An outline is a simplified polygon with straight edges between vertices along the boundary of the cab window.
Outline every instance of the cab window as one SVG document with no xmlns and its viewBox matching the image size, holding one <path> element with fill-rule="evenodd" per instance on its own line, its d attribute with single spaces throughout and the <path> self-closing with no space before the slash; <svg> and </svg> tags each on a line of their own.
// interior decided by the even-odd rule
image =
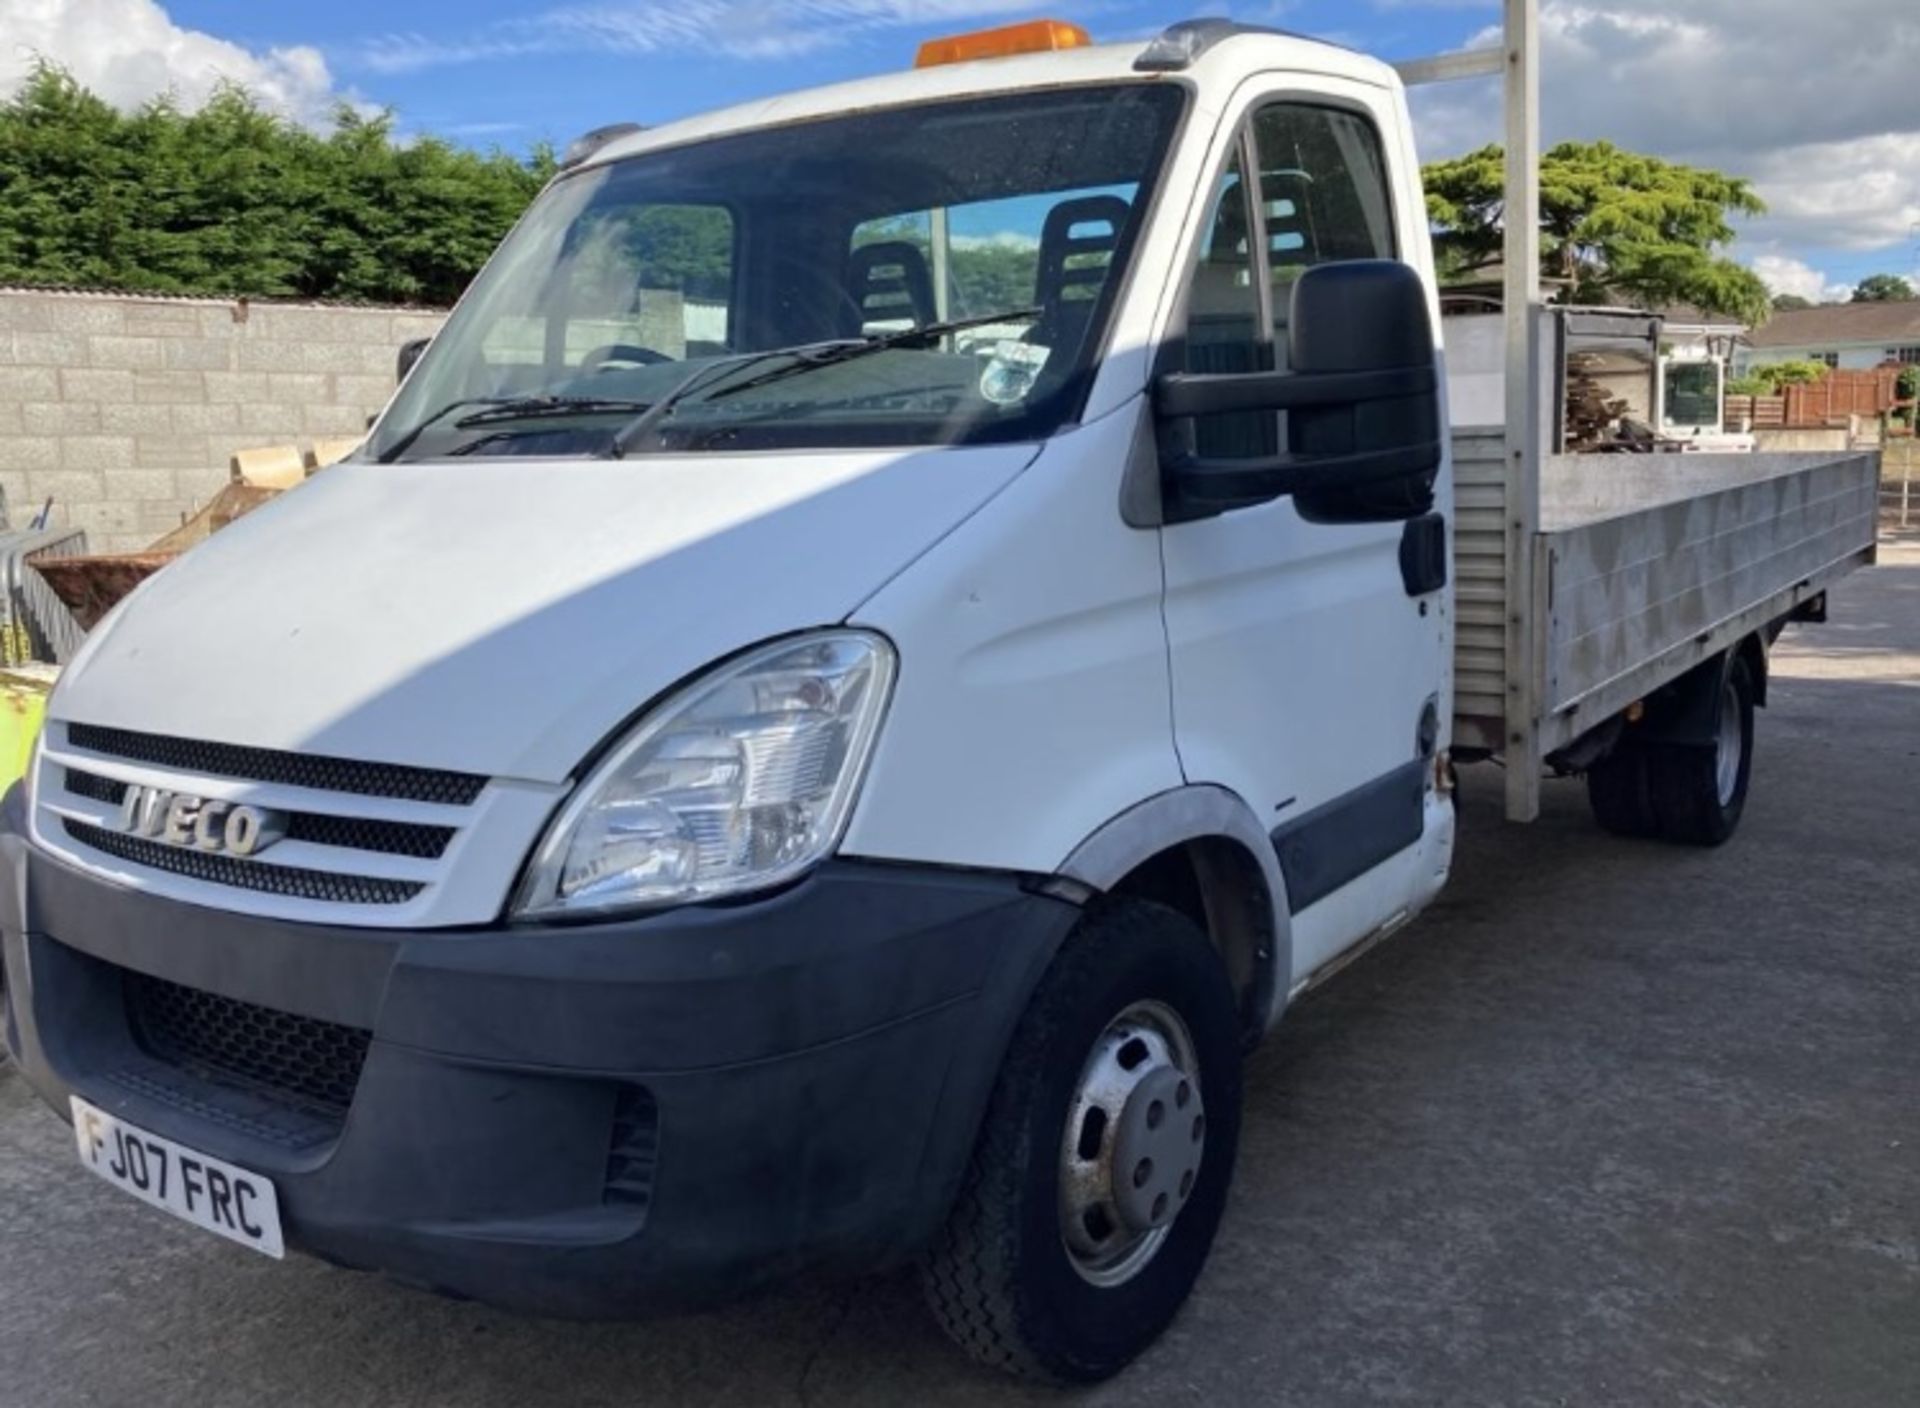
<svg viewBox="0 0 1920 1408">
<path fill-rule="evenodd" d="M 1188 289 L 1183 369 L 1198 373 L 1239 373 L 1285 366 L 1291 286 L 1309 267 L 1344 260 L 1396 257 L 1392 210 L 1383 151 L 1376 131 L 1366 118 L 1344 110 L 1297 103 L 1274 103 L 1257 110 L 1247 128 L 1258 180 L 1249 177 L 1245 144 L 1215 184 L 1210 216 Z M 1195 452 L 1206 457 L 1254 458 L 1273 455 L 1284 442 L 1284 417 L 1278 413 L 1242 412 L 1199 418 L 1194 421 Z"/>
<path fill-rule="evenodd" d="M 1214 188 L 1211 214 L 1188 294 L 1184 368 L 1189 372 L 1213 374 L 1247 373 L 1270 367 L 1268 338 L 1264 330 L 1258 271 L 1254 258 L 1255 229 L 1247 200 L 1248 183 L 1244 163 L 1237 158 L 1221 175 Z M 1277 451 L 1277 421 L 1271 413 L 1254 411 L 1197 418 L 1194 427 L 1196 453 L 1209 457 L 1243 458 L 1270 455 Z"/>
<path fill-rule="evenodd" d="M 1253 138 L 1260 168 L 1261 214 L 1265 226 L 1272 323 L 1280 346 L 1284 347 L 1291 287 L 1304 271 L 1316 265 L 1354 259 L 1394 258 L 1396 254 L 1384 156 L 1377 133 L 1367 118 L 1345 110 L 1290 103 L 1266 106 L 1253 119 Z"/>
</svg>

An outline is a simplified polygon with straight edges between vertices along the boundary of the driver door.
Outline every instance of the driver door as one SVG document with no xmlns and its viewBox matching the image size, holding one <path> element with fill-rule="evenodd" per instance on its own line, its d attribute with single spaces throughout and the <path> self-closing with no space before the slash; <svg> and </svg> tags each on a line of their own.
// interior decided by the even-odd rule
<svg viewBox="0 0 1920 1408">
<path fill-rule="evenodd" d="M 1297 982 L 1403 909 L 1433 875 L 1415 875 L 1446 685 L 1445 589 L 1414 592 L 1400 565 L 1404 523 L 1325 523 L 1306 520 L 1289 497 L 1165 525 L 1163 539 L 1176 743 L 1189 782 L 1222 784 L 1239 794 L 1269 826 L 1289 891 Z M 1192 263 L 1183 322 L 1170 346 L 1184 351 L 1162 370 L 1229 372 L 1285 367 L 1289 288 L 1305 269 L 1335 260 L 1391 258 L 1423 229 L 1416 212 L 1396 212 L 1382 132 L 1394 130 L 1385 96 L 1353 84 L 1351 99 L 1271 97 L 1249 108 L 1233 158 L 1216 182 L 1211 218 Z M 1287 444 L 1284 413 L 1254 411 L 1199 418 L 1194 427 L 1200 454 L 1258 459 Z"/>
</svg>

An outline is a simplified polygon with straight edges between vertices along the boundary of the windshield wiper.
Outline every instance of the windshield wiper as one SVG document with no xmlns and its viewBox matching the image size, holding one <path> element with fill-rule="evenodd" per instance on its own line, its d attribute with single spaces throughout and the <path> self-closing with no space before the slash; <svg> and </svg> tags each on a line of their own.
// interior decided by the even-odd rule
<svg viewBox="0 0 1920 1408">
<path fill-rule="evenodd" d="M 640 411 L 648 409 L 653 403 L 626 398 L 538 396 L 502 403 L 474 413 L 455 422 L 456 429 L 510 420 L 617 411 Z"/>
<path fill-rule="evenodd" d="M 454 422 L 457 428 L 522 418 L 607 411 L 645 410 L 650 403 L 624 399 L 548 396 L 485 396 L 461 398 L 444 405 L 412 427 L 378 458 L 381 463 L 394 463 L 426 430 L 460 410 L 476 406 L 488 408 Z"/>
<path fill-rule="evenodd" d="M 491 396 L 460 398 L 446 404 L 421 420 L 400 436 L 398 440 L 377 458 L 379 463 L 392 463 L 418 440 L 426 430 L 455 412 L 470 406 L 483 405 L 502 405 L 510 402 L 513 398 Z"/>
<path fill-rule="evenodd" d="M 868 335 L 856 341 L 820 344 L 821 354 L 712 391 L 707 400 L 716 400 L 760 387 L 819 368 L 836 365 L 886 350 L 933 342 L 950 334 L 999 323 L 1030 321 L 1039 317 L 1043 309 L 1027 307 L 931 323 L 888 333 Z"/>
<path fill-rule="evenodd" d="M 861 343 L 845 340 L 829 340 L 734 355 L 704 363 L 684 378 L 656 402 L 644 408 L 639 415 L 618 430 L 609 445 L 607 455 L 622 459 L 634 442 L 674 413 L 687 397 L 715 379 L 771 359 L 786 357 L 800 359 L 798 365 L 812 365 L 816 359 Z"/>
<path fill-rule="evenodd" d="M 773 358 L 792 358 L 788 364 L 711 391 L 706 399 L 715 400 L 795 375 L 888 349 L 935 341 L 946 335 L 996 323 L 1025 321 L 1037 318 L 1042 310 L 1036 307 L 1006 310 L 857 338 L 830 339 L 732 356 L 716 363 L 710 362 L 696 370 L 614 435 L 607 453 L 620 459 L 640 437 L 672 415 L 687 398 L 716 379 Z"/>
</svg>

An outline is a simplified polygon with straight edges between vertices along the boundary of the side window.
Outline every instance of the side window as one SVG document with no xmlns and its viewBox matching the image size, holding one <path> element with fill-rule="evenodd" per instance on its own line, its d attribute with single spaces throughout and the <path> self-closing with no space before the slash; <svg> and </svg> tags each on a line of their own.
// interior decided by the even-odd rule
<svg viewBox="0 0 1920 1408">
<path fill-rule="evenodd" d="M 1193 373 L 1230 374 L 1263 370 L 1269 365 L 1254 255 L 1255 234 L 1247 199 L 1248 185 L 1242 163 L 1236 160 L 1222 175 L 1214 191 L 1213 207 L 1188 294 L 1184 368 Z M 1194 424 L 1195 452 L 1209 458 L 1240 458 L 1270 455 L 1277 449 L 1276 417 L 1258 411 L 1197 418 Z"/>
<path fill-rule="evenodd" d="M 1241 373 L 1285 366 L 1291 286 L 1309 267 L 1342 260 L 1396 257 L 1385 159 L 1375 130 L 1364 117 L 1338 109 L 1295 103 L 1275 103 L 1256 111 L 1250 125 L 1258 171 L 1257 198 L 1240 160 L 1223 172 L 1188 296 L 1185 369 L 1197 373 Z M 1254 458 L 1275 455 L 1284 435 L 1284 417 L 1275 413 L 1247 412 L 1195 418 L 1195 453 L 1209 458 Z"/>
<path fill-rule="evenodd" d="M 1261 109 L 1254 118 L 1253 132 L 1260 172 L 1261 208 L 1266 230 L 1272 313 L 1277 346 L 1283 353 L 1292 285 L 1306 269 L 1319 264 L 1355 259 L 1392 258 L 1396 256 L 1386 164 L 1377 133 L 1367 118 L 1344 110 L 1282 102 Z"/>
</svg>

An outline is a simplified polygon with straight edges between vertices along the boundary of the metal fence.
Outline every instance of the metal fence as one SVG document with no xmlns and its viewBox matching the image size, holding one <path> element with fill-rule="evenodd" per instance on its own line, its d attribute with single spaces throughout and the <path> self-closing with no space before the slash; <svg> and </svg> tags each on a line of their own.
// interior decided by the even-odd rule
<svg viewBox="0 0 1920 1408">
<path fill-rule="evenodd" d="M 39 558 L 81 556 L 87 552 L 87 538 L 84 528 L 0 531 L 0 664 L 12 665 L 35 661 L 64 665 L 81 643 L 84 633 L 71 613 L 31 564 Z"/>
</svg>

